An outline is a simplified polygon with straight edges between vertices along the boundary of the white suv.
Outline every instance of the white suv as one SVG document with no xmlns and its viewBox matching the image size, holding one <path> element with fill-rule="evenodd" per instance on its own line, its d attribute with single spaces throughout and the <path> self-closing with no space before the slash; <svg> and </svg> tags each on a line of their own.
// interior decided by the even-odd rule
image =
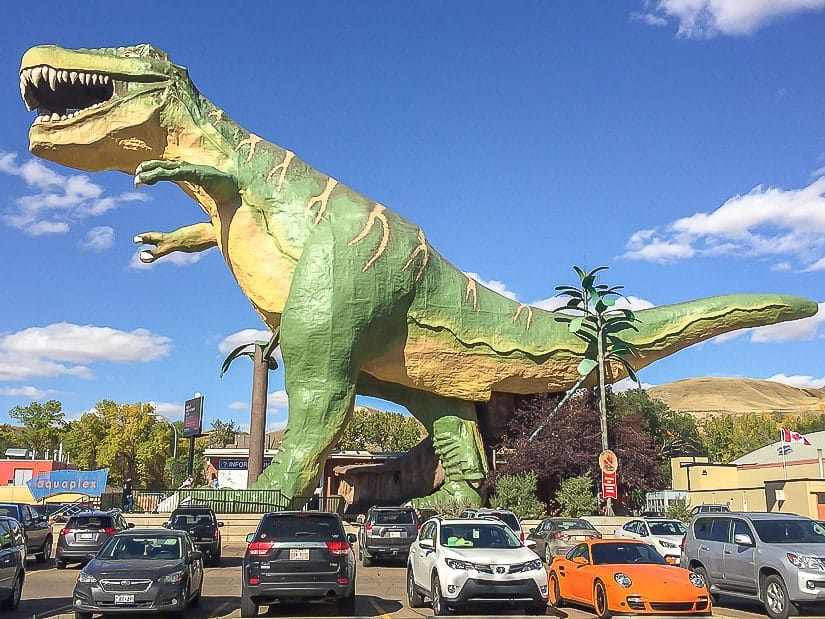
<svg viewBox="0 0 825 619">
<path fill-rule="evenodd" d="M 544 614 L 547 606 L 548 584 L 547 573 L 537 555 L 522 543 L 506 524 L 492 519 L 446 519 L 437 516 L 424 523 L 410 549 L 407 571 L 407 594 L 410 607 L 421 608 L 425 596 L 431 599 L 434 615 L 447 615 L 451 609 L 478 604 L 496 604 L 526 608 L 539 614 Z"/>
</svg>

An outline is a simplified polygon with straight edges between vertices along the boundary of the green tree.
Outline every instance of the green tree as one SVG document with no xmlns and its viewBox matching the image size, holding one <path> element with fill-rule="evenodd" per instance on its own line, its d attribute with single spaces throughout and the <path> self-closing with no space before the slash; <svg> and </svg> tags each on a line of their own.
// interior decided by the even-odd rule
<svg viewBox="0 0 825 619">
<path fill-rule="evenodd" d="M 44 403 L 33 402 L 25 407 L 17 406 L 9 411 L 9 416 L 22 424 L 21 439 L 24 447 L 36 453 L 39 457 L 43 457 L 47 449 L 51 451 L 57 449 L 61 432 L 65 424 L 62 403 L 56 400 L 50 400 Z"/>
<path fill-rule="evenodd" d="M 680 520 L 685 523 L 689 523 L 691 516 L 690 511 L 690 507 L 684 499 L 677 499 L 669 504 L 666 515 L 668 518 Z"/>
<path fill-rule="evenodd" d="M 594 513 L 598 507 L 598 502 L 593 489 L 593 479 L 586 473 L 576 477 L 572 477 L 567 479 L 562 482 L 556 495 L 556 500 L 561 506 L 561 511 L 562 515 L 570 517 L 577 517 Z"/>
<path fill-rule="evenodd" d="M 518 475 L 506 475 L 497 479 L 495 483 L 495 494 L 490 500 L 490 504 L 502 509 L 512 510 L 520 519 L 538 519 L 544 514 L 544 506 L 536 497 L 537 485 L 537 476 L 533 471 Z"/>
<path fill-rule="evenodd" d="M 212 421 L 211 425 L 211 429 L 208 434 L 209 447 L 218 448 L 223 448 L 235 442 L 235 435 L 240 429 L 233 419 L 228 422 L 217 419 Z"/>
<path fill-rule="evenodd" d="M 73 462 L 82 470 L 94 470 L 101 467 L 99 456 L 100 447 L 110 431 L 108 422 L 97 414 L 92 412 L 86 412 L 78 419 L 68 423 L 63 436 L 64 447 Z"/>
<path fill-rule="evenodd" d="M 425 435 L 425 431 L 422 425 L 413 417 L 397 413 L 391 413 L 363 407 L 356 407 L 351 418 L 350 422 L 338 442 L 338 448 L 344 450 L 397 451 L 407 451 L 416 445 Z"/>
<path fill-rule="evenodd" d="M 711 461 L 726 463 L 759 448 L 778 440 L 779 423 L 768 414 L 758 413 L 747 413 L 739 415 L 722 415 L 710 416 L 701 422 L 702 437 L 705 449 Z"/>
</svg>

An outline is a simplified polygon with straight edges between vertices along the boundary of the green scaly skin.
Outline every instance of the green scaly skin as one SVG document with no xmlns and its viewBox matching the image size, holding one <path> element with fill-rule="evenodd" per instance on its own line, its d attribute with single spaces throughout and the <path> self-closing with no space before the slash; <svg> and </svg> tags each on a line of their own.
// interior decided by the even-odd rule
<svg viewBox="0 0 825 619">
<path fill-rule="evenodd" d="M 21 61 L 21 93 L 29 108 L 38 108 L 38 118 L 30 129 L 30 150 L 38 156 L 86 171 L 118 170 L 135 175 L 135 185 L 174 182 L 200 205 L 208 219 L 170 232 L 144 232 L 135 241 L 147 246 L 139 256 L 147 263 L 175 251 L 198 252 L 217 245 L 244 293 L 270 330 L 280 326 L 289 408 L 288 428 L 279 452 L 256 486 L 280 489 L 287 497 L 308 496 L 317 485 L 321 465 L 351 416 L 356 392 L 403 403 L 428 429 L 447 480 L 436 493 L 415 501 L 421 505 L 446 497 L 478 505 L 487 467 L 473 403 L 488 401 L 493 392 L 530 393 L 565 391 L 575 383 L 584 345 L 550 312 L 518 304 L 474 282 L 431 247 L 420 229 L 397 214 L 301 161 L 293 153 L 244 130 L 198 92 L 184 68 L 170 63 L 166 54 L 148 45 L 121 48 L 72 51 L 52 45 L 30 48 Z M 818 308 L 808 299 L 776 295 L 732 295 L 639 311 L 639 331 L 624 336 L 640 350 L 634 366 L 639 369 L 682 348 L 724 332 L 812 316 Z M 621 368 L 614 367 L 613 378 L 622 378 Z"/>
</svg>

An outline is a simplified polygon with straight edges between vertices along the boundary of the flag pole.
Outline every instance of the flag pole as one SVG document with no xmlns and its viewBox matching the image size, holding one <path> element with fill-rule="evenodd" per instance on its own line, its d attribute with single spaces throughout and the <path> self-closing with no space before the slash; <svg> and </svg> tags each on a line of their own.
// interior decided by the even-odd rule
<svg viewBox="0 0 825 619">
<path fill-rule="evenodd" d="M 785 447 L 785 435 L 784 428 L 780 428 L 780 441 L 781 443 L 780 450 L 782 454 L 784 479 L 787 480 L 787 472 L 786 455 L 784 447 Z"/>
</svg>

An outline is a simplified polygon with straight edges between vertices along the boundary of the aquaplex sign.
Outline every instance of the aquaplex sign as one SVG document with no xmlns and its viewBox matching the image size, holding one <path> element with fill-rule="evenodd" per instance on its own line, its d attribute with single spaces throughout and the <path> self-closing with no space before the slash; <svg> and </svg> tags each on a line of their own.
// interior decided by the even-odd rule
<svg viewBox="0 0 825 619">
<path fill-rule="evenodd" d="M 76 493 L 91 496 L 100 496 L 104 491 L 107 483 L 109 468 L 90 471 L 64 470 L 47 472 L 26 482 L 29 489 L 34 499 L 37 500 L 58 494 L 69 493 Z"/>
</svg>

